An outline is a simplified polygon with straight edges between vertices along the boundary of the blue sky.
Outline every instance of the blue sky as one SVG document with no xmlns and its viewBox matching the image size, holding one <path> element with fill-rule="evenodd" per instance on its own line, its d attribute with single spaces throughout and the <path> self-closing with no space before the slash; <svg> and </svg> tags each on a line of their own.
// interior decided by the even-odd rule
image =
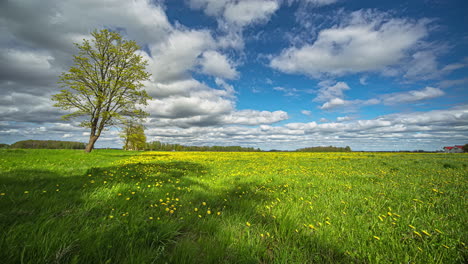
<svg viewBox="0 0 468 264">
<path fill-rule="evenodd" d="M 76 50 L 72 44 L 88 37 L 94 29 L 108 28 L 119 31 L 128 39 L 136 40 L 143 49 L 139 53 L 149 61 L 148 70 L 153 76 L 144 86 L 153 99 L 146 109 L 151 115 L 145 122 L 147 139 L 189 145 L 237 145 L 257 147 L 264 149 L 292 149 L 322 145 L 349 146 L 356 150 L 440 150 L 443 146 L 468 143 L 468 22 L 466 1 L 419 0 L 415 1 L 277 0 L 174 0 L 168 1 L 124 0 L 91 1 L 25 0 L 0 2 L 0 142 L 9 143 L 26 139 L 49 139 L 87 141 L 88 131 L 78 126 L 78 122 L 65 122 L 59 117 L 66 113 L 53 107 L 49 96 L 58 92 L 57 77 L 71 66 L 71 59 Z M 97 147 L 118 147 L 122 146 L 118 128 L 111 128 L 98 140 Z"/>
</svg>

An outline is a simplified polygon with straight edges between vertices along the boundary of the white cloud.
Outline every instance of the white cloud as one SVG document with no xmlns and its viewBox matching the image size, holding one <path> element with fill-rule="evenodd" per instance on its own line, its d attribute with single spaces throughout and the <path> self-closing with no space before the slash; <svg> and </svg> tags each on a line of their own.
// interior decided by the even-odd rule
<svg viewBox="0 0 468 264">
<path fill-rule="evenodd" d="M 231 94 L 225 90 L 212 89 L 205 85 L 198 84 L 193 90 L 188 91 L 188 95 L 185 96 L 181 95 L 175 95 L 160 99 L 152 100 L 149 103 L 147 110 L 155 117 L 172 118 L 176 119 L 203 115 L 215 115 L 226 114 L 234 110 L 234 103 L 228 98 Z"/>
<path fill-rule="evenodd" d="M 352 119 L 348 116 L 344 116 L 342 117 L 337 117 L 337 122 L 342 122 L 351 120 Z"/>
<path fill-rule="evenodd" d="M 149 69 L 153 75 L 154 80 L 158 82 L 171 82 L 188 78 L 189 76 L 189 71 L 193 69 L 198 63 L 198 58 L 203 52 L 215 47 L 215 43 L 211 35 L 208 31 L 203 31 L 191 30 L 187 31 L 175 31 L 168 37 L 166 41 L 150 47 L 153 58 L 147 57 L 150 62 Z"/>
<path fill-rule="evenodd" d="M 340 99 L 344 97 L 344 91 L 348 90 L 351 88 L 344 82 L 337 82 L 331 81 L 327 80 L 329 81 L 323 81 L 319 82 L 318 86 L 320 87 L 318 91 L 317 95 L 314 101 L 319 102 L 321 102 L 337 98 Z"/>
<path fill-rule="evenodd" d="M 340 98 L 334 98 L 329 101 L 324 103 L 320 108 L 321 109 L 326 110 L 334 108 L 341 106 L 343 106 L 348 103 L 344 100 Z"/>
<path fill-rule="evenodd" d="M 242 27 L 255 23 L 263 22 L 267 21 L 270 17 L 279 7 L 278 1 L 272 0 L 243 0 L 239 1 L 231 0 L 189 0 L 190 6 L 195 9 L 203 9 L 207 15 L 217 17 L 232 25 Z"/>
<path fill-rule="evenodd" d="M 283 111 L 277 111 L 271 112 L 267 111 L 247 110 L 241 110 L 232 113 L 228 115 L 224 116 L 223 121 L 226 124 L 232 124 L 253 125 L 266 124 L 270 124 L 285 120 L 289 118 L 288 114 Z"/>
<path fill-rule="evenodd" d="M 437 88 L 429 87 L 425 87 L 424 89 L 420 90 L 413 90 L 406 92 L 396 93 L 383 95 L 382 97 L 385 104 L 390 104 L 388 105 L 397 104 L 425 100 L 434 98 L 439 97 L 445 94 L 443 91 Z"/>
<path fill-rule="evenodd" d="M 301 110 L 301 113 L 307 116 L 311 116 L 312 114 L 312 112 L 308 110 Z"/>
<path fill-rule="evenodd" d="M 313 43 L 304 45 L 300 47 L 291 47 L 282 51 L 280 55 L 273 58 L 270 63 L 271 67 L 287 73 L 296 73 L 305 74 L 317 78 L 327 75 L 339 76 L 347 73 L 370 72 L 383 71 L 385 67 L 397 64 L 427 35 L 426 20 L 414 21 L 396 18 L 385 18 L 385 14 L 362 10 L 351 13 L 347 23 L 320 31 L 317 38 Z"/>
<path fill-rule="evenodd" d="M 229 61 L 226 56 L 215 51 L 209 50 L 211 51 L 205 51 L 202 55 L 202 59 L 201 57 L 200 63 L 202 67 L 202 71 L 203 73 L 217 77 L 228 79 L 233 79 L 237 77 L 239 73 L 231 66 L 233 63 Z"/>
<path fill-rule="evenodd" d="M 324 103 L 319 108 L 323 110 L 329 110 L 341 107 L 349 107 L 356 108 L 360 106 L 364 106 L 375 105 L 383 102 L 384 104 L 389 105 L 401 104 L 410 102 L 414 102 L 439 97 L 445 94 L 441 89 L 429 87 L 419 90 L 413 90 L 405 92 L 393 93 L 380 95 L 379 97 L 365 100 L 360 99 L 348 100 L 344 100 L 344 91 L 351 89 L 345 82 L 336 82 L 328 80 L 327 81 L 323 81 L 318 84 L 319 88 L 316 98 L 312 101 Z"/>
<path fill-rule="evenodd" d="M 290 123 L 280 126 L 262 125 L 258 127 L 242 126 L 208 127 L 192 127 L 185 129 L 165 127 L 155 127 L 149 129 L 150 140 L 160 140 L 167 142 L 201 145 L 237 145 L 261 147 L 265 149 L 275 148 L 280 149 L 292 149 L 303 147 L 321 145 L 351 146 L 354 150 L 399 150 L 406 149 L 410 150 L 419 149 L 434 150 L 439 144 L 441 148 L 445 144 L 456 144 L 468 136 L 468 105 L 458 107 L 445 110 L 436 110 L 425 112 L 415 112 L 386 115 L 366 120 L 349 120 L 345 123 L 331 122 L 323 119 L 321 125 L 315 122 L 305 123 Z"/>
<path fill-rule="evenodd" d="M 250 1 L 229 2 L 225 7 L 224 14 L 224 18 L 229 22 L 235 24 L 239 26 L 245 26 L 254 23 L 267 21 L 269 18 L 279 7 L 278 3 L 276 1 L 254 0 L 248 0 Z"/>
</svg>

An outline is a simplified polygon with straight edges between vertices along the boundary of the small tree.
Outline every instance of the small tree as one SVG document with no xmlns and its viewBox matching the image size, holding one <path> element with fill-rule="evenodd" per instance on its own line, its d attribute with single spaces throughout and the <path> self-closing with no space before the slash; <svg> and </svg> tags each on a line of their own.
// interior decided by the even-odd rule
<svg viewBox="0 0 468 264">
<path fill-rule="evenodd" d="M 463 147 L 463 151 L 466 153 L 468 153 L 468 144 L 465 144 Z"/>
<path fill-rule="evenodd" d="M 142 150 L 145 148 L 146 144 L 146 137 L 144 133 L 144 126 L 131 120 L 127 122 L 126 122 L 122 132 L 121 136 L 124 140 L 124 147 L 122 147 L 126 150 Z"/>
<path fill-rule="evenodd" d="M 79 50 L 78 55 L 74 56 L 74 65 L 66 72 L 62 73 L 59 82 L 63 88 L 68 88 L 53 96 L 52 100 L 56 101 L 55 106 L 65 110 L 72 110 L 73 112 L 64 116 L 65 121 L 76 117 L 84 119 L 79 126 L 90 128 L 90 134 L 89 141 L 85 149 L 86 152 L 92 152 L 95 143 L 104 129 L 110 126 L 120 124 L 128 118 L 142 118 L 148 115 L 142 110 L 137 105 L 146 105 L 147 100 L 151 99 L 143 88 L 142 81 L 147 80 L 151 75 L 144 70 L 147 64 L 143 57 L 135 53 L 140 49 L 136 42 L 124 40 L 118 33 L 106 30 L 92 32 L 92 41 L 84 40 L 82 44 L 75 44 Z"/>
</svg>

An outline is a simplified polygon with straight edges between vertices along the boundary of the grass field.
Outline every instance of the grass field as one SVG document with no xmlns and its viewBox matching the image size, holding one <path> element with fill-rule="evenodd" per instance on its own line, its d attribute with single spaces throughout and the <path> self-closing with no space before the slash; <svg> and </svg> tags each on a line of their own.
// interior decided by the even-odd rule
<svg viewBox="0 0 468 264">
<path fill-rule="evenodd" d="M 0 263 L 299 263 L 467 263 L 468 214 L 466 197 L 468 181 L 468 154 L 346 153 L 247 153 L 129 152 L 109 150 L 96 150 L 89 154 L 70 150 L 0 150 Z"/>
</svg>

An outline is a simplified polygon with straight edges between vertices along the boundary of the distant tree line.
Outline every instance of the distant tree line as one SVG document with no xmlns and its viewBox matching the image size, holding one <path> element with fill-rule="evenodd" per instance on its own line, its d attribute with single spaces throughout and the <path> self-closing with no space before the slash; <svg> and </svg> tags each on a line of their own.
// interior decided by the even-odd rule
<svg viewBox="0 0 468 264">
<path fill-rule="evenodd" d="M 350 152 L 352 151 L 350 147 L 349 146 L 343 147 L 325 146 L 318 146 L 316 147 L 310 147 L 298 149 L 295 151 L 300 152 Z"/>
<path fill-rule="evenodd" d="M 85 143 L 79 142 L 68 141 L 46 140 L 26 140 L 22 141 L 19 141 L 10 145 L 4 144 L 0 144 L 0 148 L 11 148 L 32 149 L 85 149 L 86 145 Z"/>
<path fill-rule="evenodd" d="M 173 144 L 163 143 L 159 141 L 155 141 L 146 143 L 145 150 L 158 151 L 197 151 L 232 152 L 259 152 L 262 150 L 251 147 L 229 146 L 186 146 L 178 144 Z"/>
</svg>

